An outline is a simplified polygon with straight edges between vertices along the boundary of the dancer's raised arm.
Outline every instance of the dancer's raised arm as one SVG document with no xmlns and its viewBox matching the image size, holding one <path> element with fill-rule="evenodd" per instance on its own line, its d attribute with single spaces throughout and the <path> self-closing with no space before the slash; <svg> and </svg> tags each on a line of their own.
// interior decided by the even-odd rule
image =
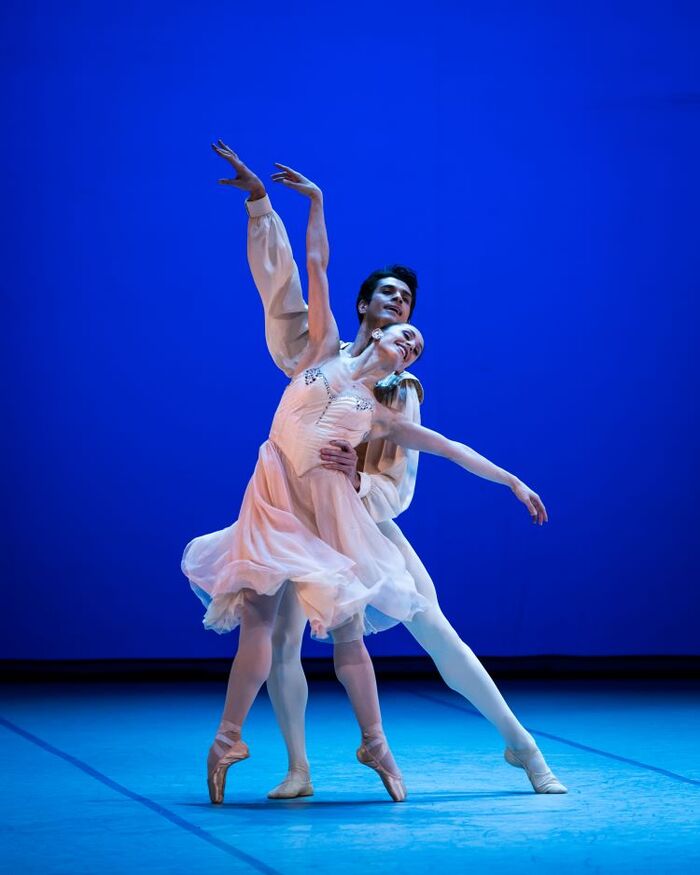
<svg viewBox="0 0 700 875">
<path fill-rule="evenodd" d="M 449 439 L 440 433 L 410 421 L 406 417 L 391 410 L 378 405 L 369 440 L 384 437 L 407 449 L 413 449 L 441 456 L 454 462 L 477 476 L 508 486 L 517 498 L 526 506 L 533 522 L 541 525 L 548 520 L 546 509 L 539 496 L 517 477 L 506 470 L 498 466 L 463 443 Z"/>
<path fill-rule="evenodd" d="M 329 257 L 329 247 L 323 207 L 323 195 L 319 187 L 301 174 L 289 167 L 276 163 L 281 170 L 273 175 L 273 180 L 304 195 L 310 199 L 310 207 L 306 238 L 306 260 L 308 279 L 308 322 L 309 340 L 307 349 L 299 360 L 295 373 L 299 372 L 310 365 L 322 361 L 338 352 L 339 346 L 339 337 L 338 328 L 330 306 L 327 272 Z"/>
</svg>

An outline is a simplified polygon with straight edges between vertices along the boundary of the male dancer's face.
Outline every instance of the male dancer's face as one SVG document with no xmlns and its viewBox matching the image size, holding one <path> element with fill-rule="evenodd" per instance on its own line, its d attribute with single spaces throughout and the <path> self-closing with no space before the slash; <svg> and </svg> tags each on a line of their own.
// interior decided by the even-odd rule
<svg viewBox="0 0 700 875">
<path fill-rule="evenodd" d="M 380 327 L 391 324 L 408 322 L 412 300 L 412 292 L 406 283 L 394 277 L 388 277 L 380 280 L 375 288 L 371 299 L 368 303 L 361 301 L 359 305 L 360 313 L 364 313 L 364 320 L 368 320 L 369 328 Z"/>
</svg>

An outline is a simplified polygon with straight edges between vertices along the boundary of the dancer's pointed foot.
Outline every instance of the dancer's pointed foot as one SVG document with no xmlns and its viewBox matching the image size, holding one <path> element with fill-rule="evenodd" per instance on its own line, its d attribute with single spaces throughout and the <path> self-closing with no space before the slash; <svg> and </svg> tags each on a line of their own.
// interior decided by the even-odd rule
<svg viewBox="0 0 700 875">
<path fill-rule="evenodd" d="M 568 792 L 567 788 L 560 782 L 548 767 L 538 747 L 534 746 L 516 750 L 507 746 L 504 752 L 504 758 L 510 765 L 524 769 L 536 793 L 549 794 L 564 794 Z"/>
<path fill-rule="evenodd" d="M 240 726 L 229 721 L 222 720 L 208 755 L 207 766 L 207 781 L 211 803 L 218 804 L 223 803 L 225 788 L 226 776 L 229 766 L 249 757 L 249 750 L 246 744 L 240 738 L 241 730 Z"/>
<path fill-rule="evenodd" d="M 310 773 L 308 767 L 298 767 L 294 766 L 289 770 L 285 779 L 277 786 L 270 791 L 267 795 L 269 799 L 288 799 L 312 796 L 314 792 L 310 777 Z"/>
<path fill-rule="evenodd" d="M 401 774 L 393 758 L 382 729 L 381 724 L 376 724 L 362 733 L 362 743 L 356 753 L 359 762 L 375 770 L 379 775 L 386 789 L 394 802 L 403 802 L 408 794 Z"/>
</svg>

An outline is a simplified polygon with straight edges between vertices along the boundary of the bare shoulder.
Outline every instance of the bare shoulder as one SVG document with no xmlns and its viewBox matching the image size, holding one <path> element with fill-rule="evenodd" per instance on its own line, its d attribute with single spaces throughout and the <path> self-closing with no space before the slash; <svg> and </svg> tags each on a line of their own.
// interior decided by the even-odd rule
<svg viewBox="0 0 700 875">
<path fill-rule="evenodd" d="M 339 357 L 339 343 L 330 339 L 321 344 L 315 344 L 309 343 L 299 360 L 292 376 L 292 379 L 311 367 L 318 367 L 335 360 Z"/>
</svg>

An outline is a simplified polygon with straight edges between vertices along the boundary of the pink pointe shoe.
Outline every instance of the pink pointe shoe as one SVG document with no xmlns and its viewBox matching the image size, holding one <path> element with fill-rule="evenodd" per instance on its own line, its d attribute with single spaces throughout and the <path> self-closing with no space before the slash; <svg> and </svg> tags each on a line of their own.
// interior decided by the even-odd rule
<svg viewBox="0 0 700 875">
<path fill-rule="evenodd" d="M 509 747 L 504 750 L 504 758 L 510 765 L 524 769 L 536 793 L 547 794 L 564 794 L 568 792 L 567 788 L 561 783 L 547 766 L 537 746 L 523 750 L 516 751 Z M 539 770 L 535 770 L 539 765 Z M 534 757 L 535 761 L 531 762 Z"/>
<path fill-rule="evenodd" d="M 222 720 L 209 753 L 207 768 L 207 781 L 210 799 L 213 804 L 222 804 L 224 797 L 226 777 L 229 766 L 248 758 L 250 753 L 248 747 L 240 738 L 241 727 L 229 721 Z M 236 740 L 226 736 L 227 731 L 239 736 Z"/>
<path fill-rule="evenodd" d="M 363 738 L 363 742 L 357 750 L 356 755 L 359 762 L 375 770 L 379 775 L 387 791 L 394 802 L 401 802 L 406 799 L 407 791 L 401 774 L 395 774 L 391 772 L 383 765 L 381 761 L 389 750 L 388 745 L 383 734 L 374 737 Z"/>
</svg>

